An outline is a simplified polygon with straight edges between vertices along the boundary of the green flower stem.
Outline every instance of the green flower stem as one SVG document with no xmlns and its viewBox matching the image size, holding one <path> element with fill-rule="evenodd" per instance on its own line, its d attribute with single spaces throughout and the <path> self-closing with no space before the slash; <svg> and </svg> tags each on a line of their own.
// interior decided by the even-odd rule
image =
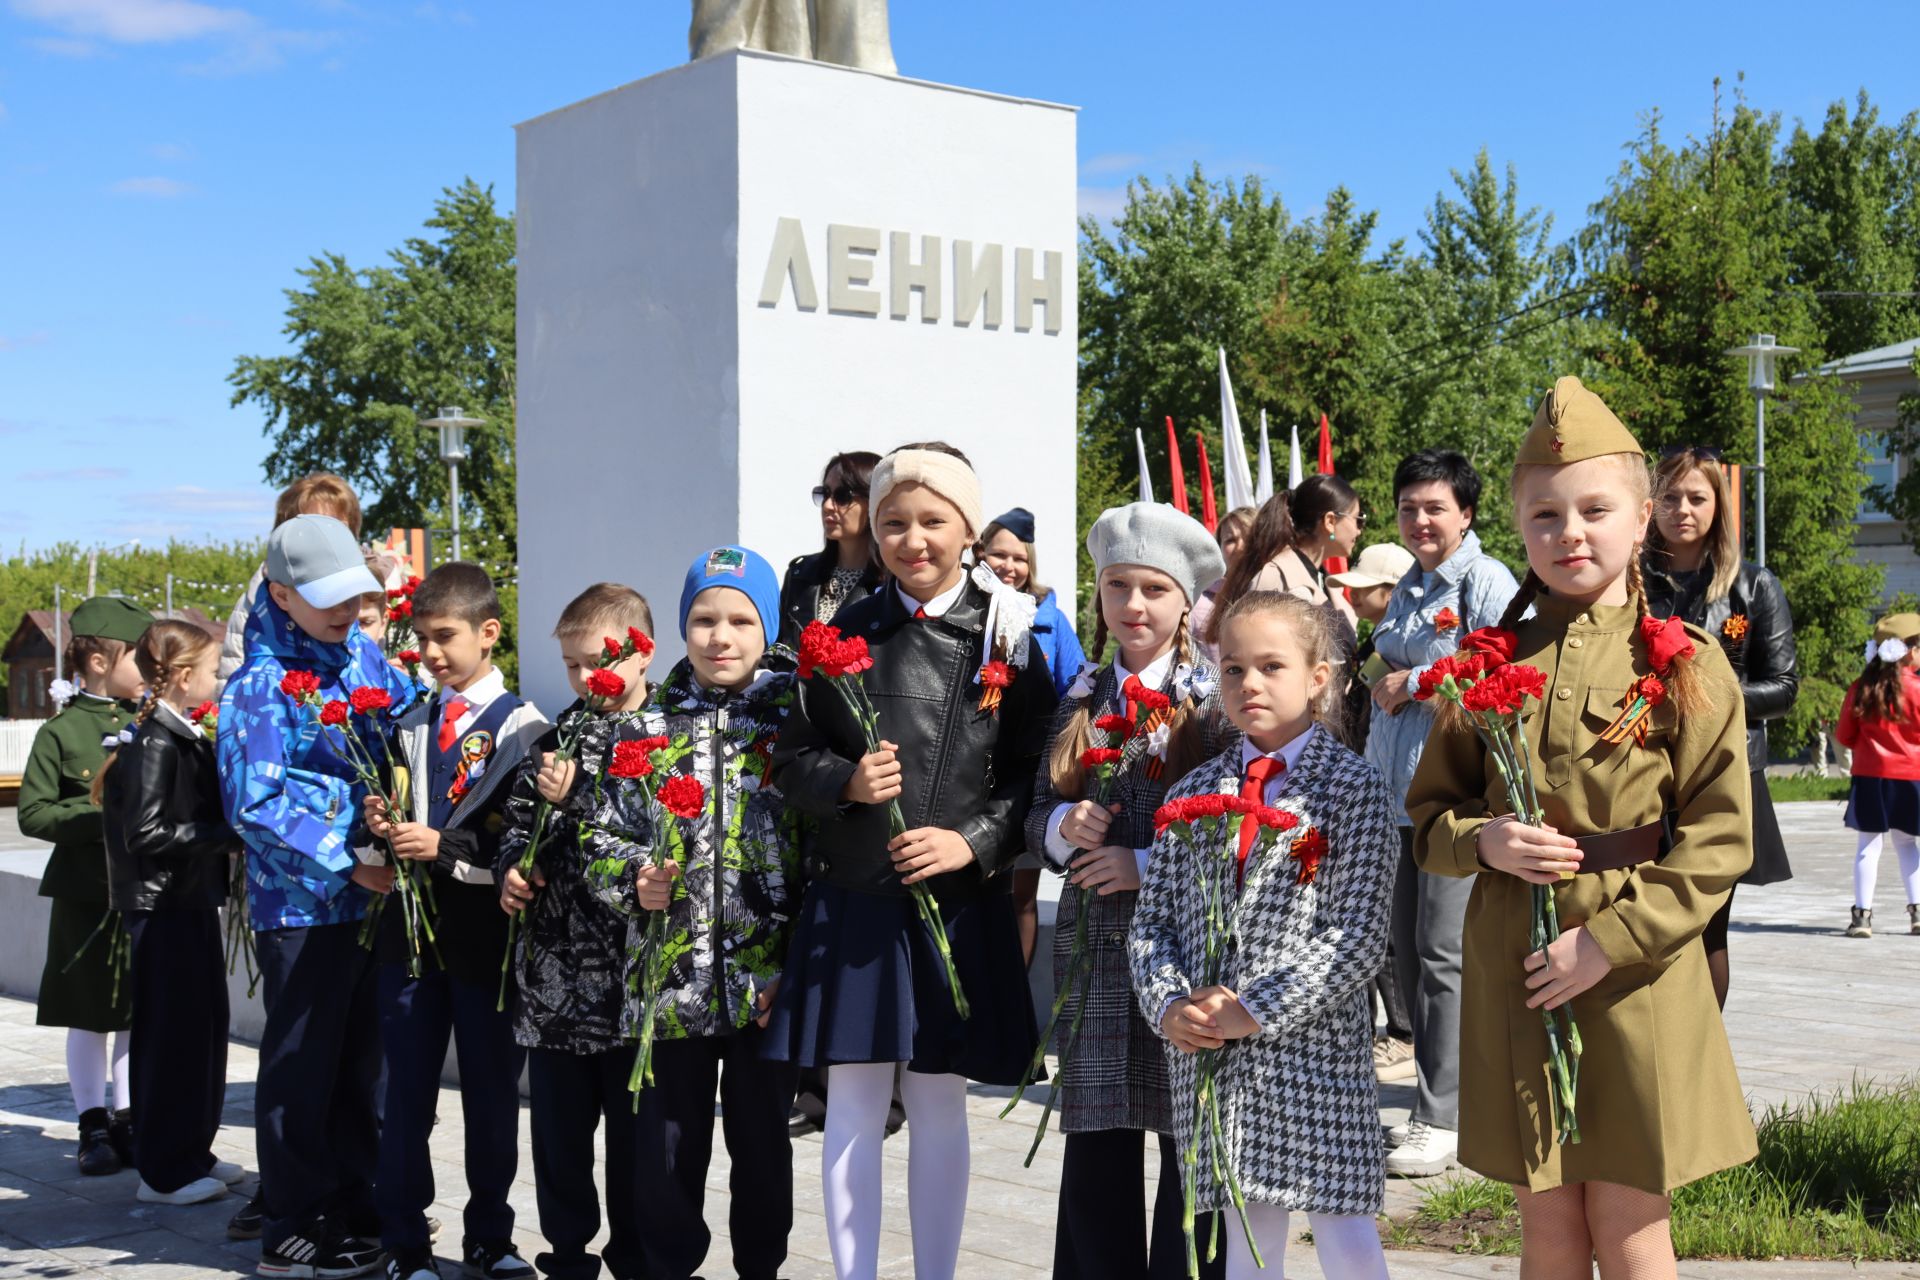
<svg viewBox="0 0 1920 1280">
<path fill-rule="evenodd" d="M 637 1051 L 628 1086 L 633 1096 L 633 1108 L 637 1114 L 640 1090 L 654 1083 L 652 1056 L 664 979 L 664 957 L 668 908 L 650 912 L 640 951 L 641 987 Z M 665 818 L 668 846 L 677 861 L 685 865 L 685 846 L 678 819 L 669 814 Z M 653 860 L 657 868 L 665 863 L 657 843 Z"/>
</svg>

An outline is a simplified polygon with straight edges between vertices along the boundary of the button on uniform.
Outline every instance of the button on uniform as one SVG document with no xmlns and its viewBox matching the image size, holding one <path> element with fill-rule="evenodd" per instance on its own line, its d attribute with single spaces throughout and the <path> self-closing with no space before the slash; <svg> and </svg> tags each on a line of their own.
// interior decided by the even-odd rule
<svg viewBox="0 0 1920 1280">
<path fill-rule="evenodd" d="M 1556 691 L 1555 697 L 1559 700 L 1564 701 L 1571 697 L 1571 689 L 1563 687 Z"/>
</svg>

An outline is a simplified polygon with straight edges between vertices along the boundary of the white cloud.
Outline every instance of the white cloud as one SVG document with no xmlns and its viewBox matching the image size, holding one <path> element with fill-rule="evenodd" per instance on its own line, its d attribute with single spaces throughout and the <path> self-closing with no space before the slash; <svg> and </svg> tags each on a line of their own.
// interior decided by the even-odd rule
<svg viewBox="0 0 1920 1280">
<path fill-rule="evenodd" d="M 46 331 L 42 330 L 17 336 L 0 334 L 0 351 L 9 351 L 27 347 L 44 345 L 49 339 Z"/>
<path fill-rule="evenodd" d="M 1089 158 L 1080 164 L 1080 172 L 1085 175 L 1109 174 L 1118 172 L 1137 173 L 1146 162 L 1146 156 L 1130 153 L 1104 153 Z"/>
<path fill-rule="evenodd" d="M 1126 187 L 1092 187 L 1082 186 L 1077 188 L 1077 212 L 1083 216 L 1090 216 L 1099 221 L 1109 223 L 1126 208 L 1128 193 Z"/>
<path fill-rule="evenodd" d="M 210 516 L 248 514 L 262 518 L 270 516 L 275 493 L 265 488 L 212 489 L 191 485 L 179 485 L 168 489 L 126 495 L 122 501 L 127 508 L 148 513 L 188 516 Z"/>
<path fill-rule="evenodd" d="M 20 16 L 45 22 L 76 36 L 98 38 L 125 44 L 168 43 L 248 30 L 257 23 L 252 15 L 240 9 L 219 7 L 188 0 L 12 0 L 12 10 Z"/>
<path fill-rule="evenodd" d="M 180 197 L 193 191 L 191 184 L 165 176 L 129 177 L 113 183 L 109 189 L 116 194 L 168 199 Z"/>
<path fill-rule="evenodd" d="M 79 467 L 75 468 L 34 470 L 19 473 L 17 478 L 23 482 L 36 484 L 81 482 L 86 483 L 122 479 L 130 474 L 127 469 L 116 467 Z"/>
</svg>

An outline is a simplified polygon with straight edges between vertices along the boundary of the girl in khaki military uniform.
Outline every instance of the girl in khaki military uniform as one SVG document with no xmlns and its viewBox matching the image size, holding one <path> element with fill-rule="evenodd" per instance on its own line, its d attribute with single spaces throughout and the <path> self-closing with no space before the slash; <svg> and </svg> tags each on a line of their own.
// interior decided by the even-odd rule
<svg viewBox="0 0 1920 1280">
<path fill-rule="evenodd" d="M 1719 646 L 1698 629 L 1648 621 L 1639 554 L 1651 513 L 1645 456 L 1599 398 L 1570 376 L 1555 383 L 1522 445 L 1514 478 L 1516 512 L 1531 570 L 1502 623 L 1519 637 L 1513 659 L 1544 671 L 1548 689 L 1524 714 L 1547 826 L 1534 828 L 1516 820 L 1495 768 L 1473 730 L 1457 717 L 1437 723 L 1407 798 L 1419 861 L 1428 872 L 1476 878 L 1466 916 L 1463 974 L 1461 1160 L 1472 1169 L 1515 1184 L 1522 1220 L 1524 1277 L 1587 1276 L 1596 1257 L 1606 1280 L 1675 1275 L 1668 1219 L 1670 1189 L 1753 1157 L 1756 1142 L 1712 988 L 1699 935 L 1751 860 L 1743 709 L 1738 685 Z M 1557 1144 L 1542 1010 L 1570 1002 L 1584 1045 L 1576 1104 L 1581 1141 Z M 1604 741 L 1636 681 L 1658 671 L 1667 694 L 1651 711 L 1645 736 Z M 1543 952 L 1528 952 L 1531 884 L 1552 884 L 1563 933 Z"/>
</svg>

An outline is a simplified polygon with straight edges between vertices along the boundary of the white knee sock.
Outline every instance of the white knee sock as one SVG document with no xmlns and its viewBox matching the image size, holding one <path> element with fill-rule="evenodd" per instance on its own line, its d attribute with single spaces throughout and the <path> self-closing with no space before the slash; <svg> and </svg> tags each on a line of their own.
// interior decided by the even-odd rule
<svg viewBox="0 0 1920 1280">
<path fill-rule="evenodd" d="M 114 1032 L 111 1053 L 111 1066 L 113 1090 L 113 1105 L 116 1110 L 127 1110 L 131 1105 L 131 1080 L 130 1055 L 131 1029 Z"/>
<path fill-rule="evenodd" d="M 1882 834 L 1861 832 L 1857 836 L 1857 849 L 1854 870 L 1855 907 L 1865 909 L 1872 908 L 1877 878 L 1877 871 L 1883 843 Z"/>
<path fill-rule="evenodd" d="M 66 1038 L 66 1063 L 76 1115 L 105 1106 L 109 1040 L 107 1034 L 70 1028 Z"/>
<path fill-rule="evenodd" d="M 895 1073 L 895 1063 L 834 1065 L 827 1068 L 828 1106 L 824 1124 L 822 1165 L 823 1199 L 831 1255 L 838 1280 L 876 1280 L 882 1208 L 882 1150 Z"/>
<path fill-rule="evenodd" d="M 916 1280 L 952 1280 L 956 1270 L 968 1195 L 969 1141 L 965 1077 L 951 1074 L 928 1075 L 908 1070 L 902 1074 L 901 1096 L 906 1113 L 909 1148 L 909 1202 Z"/>
<path fill-rule="evenodd" d="M 1389 1280 L 1375 1221 L 1366 1216 L 1340 1216 L 1311 1213 L 1307 1215 L 1322 1273 L 1331 1280 Z M 1256 1264 L 1235 1213 L 1228 1211 L 1220 1229 L 1227 1235 L 1226 1280 L 1284 1280 L 1284 1260 L 1289 1237 L 1289 1211 L 1279 1205 L 1249 1204 L 1246 1212 L 1262 1257 L 1264 1269 Z"/>
<path fill-rule="evenodd" d="M 1898 858 L 1907 904 L 1920 903 L 1920 848 L 1914 835 L 1896 831 L 1889 834 Z"/>
</svg>

